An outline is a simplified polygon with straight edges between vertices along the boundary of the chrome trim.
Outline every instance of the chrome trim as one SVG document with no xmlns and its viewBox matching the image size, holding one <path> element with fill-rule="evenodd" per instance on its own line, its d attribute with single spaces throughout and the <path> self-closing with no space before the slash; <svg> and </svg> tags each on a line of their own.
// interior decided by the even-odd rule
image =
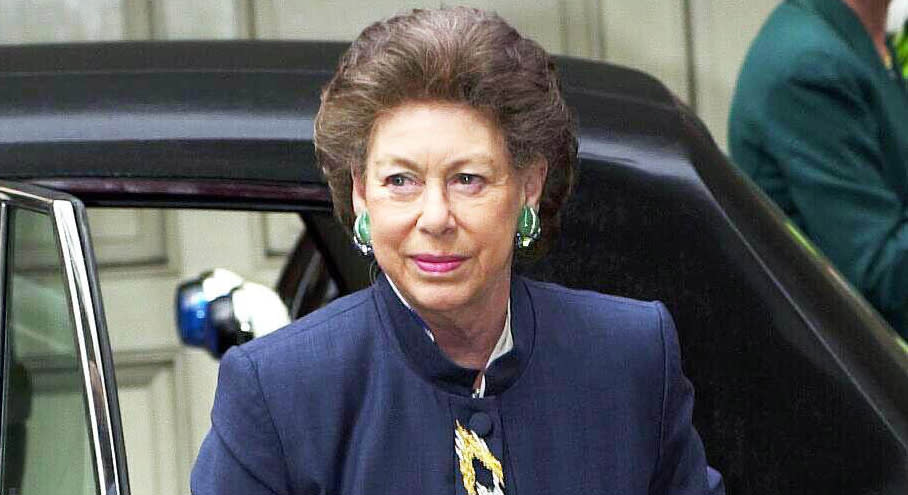
<svg viewBox="0 0 908 495">
<path fill-rule="evenodd" d="M 66 199 L 64 194 L 26 184 L 22 184 L 3 181 L 0 181 L 0 202 L 10 202 L 15 206 L 43 212 L 52 216 L 51 208 L 53 199 Z M 46 195 L 41 193 L 46 191 L 50 193 Z"/>
<path fill-rule="evenodd" d="M 64 193 L 23 184 L 0 181 L 0 204 L 7 203 L 47 214 L 52 218 L 75 328 L 75 339 L 82 371 L 83 389 L 87 398 L 86 409 L 90 424 L 93 456 L 98 482 L 98 495 L 129 495 L 125 458 L 122 454 L 122 438 L 113 428 L 113 418 L 120 420 L 112 369 L 106 369 L 103 349 L 109 352 L 109 347 L 105 347 L 105 321 L 100 301 L 95 301 L 97 280 L 90 268 L 91 245 L 87 233 L 79 229 L 79 218 L 84 222 L 84 208 L 78 199 Z"/>
<path fill-rule="evenodd" d="M 73 204 L 62 200 L 53 200 L 52 205 L 53 218 L 59 241 L 65 275 L 68 284 L 71 308 L 73 309 L 77 340 L 80 352 L 85 391 L 91 391 L 87 395 L 89 401 L 88 410 L 94 441 L 94 447 L 98 479 L 103 488 L 99 494 L 119 493 L 119 489 L 111 493 L 110 486 L 119 487 L 119 478 L 114 461 L 114 443 L 107 394 L 106 380 L 100 358 L 101 354 L 98 339 L 98 329 L 94 317 L 95 313 L 84 256 Z"/>
<path fill-rule="evenodd" d="M 8 257 L 8 204 L 0 199 L 0 481 L 6 480 L 6 459 L 7 429 L 6 425 L 8 424 L 7 411 L 8 407 L 4 407 L 4 400 L 8 394 L 9 378 L 9 356 L 8 342 L 6 335 L 7 320 L 5 307 L 8 287 L 7 261 Z"/>
</svg>

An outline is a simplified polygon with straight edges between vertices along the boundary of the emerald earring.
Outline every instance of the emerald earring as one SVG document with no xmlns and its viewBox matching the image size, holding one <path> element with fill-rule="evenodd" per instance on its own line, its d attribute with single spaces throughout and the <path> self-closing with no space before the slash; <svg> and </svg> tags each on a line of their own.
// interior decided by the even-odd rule
<svg viewBox="0 0 908 495">
<path fill-rule="evenodd" d="M 372 251 L 371 228 L 370 218 L 367 210 L 364 210 L 361 214 L 357 215 L 353 227 L 353 239 L 356 246 L 362 253 L 364 255 L 369 255 Z"/>
<path fill-rule="evenodd" d="M 524 205 L 519 216 L 515 241 L 517 248 L 527 248 L 540 237 L 541 231 L 541 224 L 537 213 L 531 206 Z"/>
</svg>

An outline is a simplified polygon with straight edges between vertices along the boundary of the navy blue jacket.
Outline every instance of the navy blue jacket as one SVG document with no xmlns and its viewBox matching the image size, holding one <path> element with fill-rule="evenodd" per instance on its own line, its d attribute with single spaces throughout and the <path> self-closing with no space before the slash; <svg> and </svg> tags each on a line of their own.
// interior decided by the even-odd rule
<svg viewBox="0 0 908 495">
<path fill-rule="evenodd" d="M 191 487 L 194 495 L 335 494 L 469 494 L 503 485 L 503 493 L 535 495 L 650 494 L 709 494 L 704 449 L 691 421 L 694 392 L 682 373 L 676 331 L 664 306 L 539 283 L 515 276 L 511 289 L 513 349 L 488 367 L 485 398 L 471 398 L 476 371 L 459 367 L 444 356 L 381 276 L 372 287 L 341 299 L 279 331 L 229 351 L 222 360 L 210 431 L 203 444 L 192 474 Z"/>
</svg>

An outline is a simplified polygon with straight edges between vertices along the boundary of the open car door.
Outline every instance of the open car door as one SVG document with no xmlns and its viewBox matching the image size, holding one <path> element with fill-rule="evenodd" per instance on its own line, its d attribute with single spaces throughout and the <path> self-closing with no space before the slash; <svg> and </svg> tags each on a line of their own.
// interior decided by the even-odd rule
<svg viewBox="0 0 908 495">
<path fill-rule="evenodd" d="M 77 198 L 56 191 L 17 183 L 0 181 L 0 377 L 2 384 L 0 414 L 0 493 L 129 495 L 129 489 L 112 362 L 84 206 Z"/>
</svg>

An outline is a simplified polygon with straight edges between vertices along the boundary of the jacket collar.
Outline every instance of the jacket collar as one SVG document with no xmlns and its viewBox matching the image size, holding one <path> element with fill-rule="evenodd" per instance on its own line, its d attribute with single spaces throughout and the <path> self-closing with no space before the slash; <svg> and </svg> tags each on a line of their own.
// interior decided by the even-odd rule
<svg viewBox="0 0 908 495">
<path fill-rule="evenodd" d="M 837 34 L 843 41 L 863 59 L 869 61 L 875 61 L 875 65 L 881 70 L 889 72 L 880 58 L 875 45 L 870 35 L 854 11 L 841 0 L 789 0 L 793 3 L 821 17 Z M 890 47 L 890 56 L 894 55 Z"/>
<path fill-rule="evenodd" d="M 374 297 L 383 329 L 388 333 L 406 359 L 420 375 L 448 392 L 469 397 L 479 370 L 463 368 L 451 361 L 427 335 L 419 318 L 400 301 L 386 277 L 382 274 L 376 280 L 373 286 Z M 514 345 L 511 350 L 493 362 L 485 373 L 487 396 L 497 395 L 504 391 L 519 377 L 526 365 L 532 352 L 535 338 L 535 315 L 526 285 L 522 278 L 513 273 L 511 287 L 511 329 Z"/>
</svg>

